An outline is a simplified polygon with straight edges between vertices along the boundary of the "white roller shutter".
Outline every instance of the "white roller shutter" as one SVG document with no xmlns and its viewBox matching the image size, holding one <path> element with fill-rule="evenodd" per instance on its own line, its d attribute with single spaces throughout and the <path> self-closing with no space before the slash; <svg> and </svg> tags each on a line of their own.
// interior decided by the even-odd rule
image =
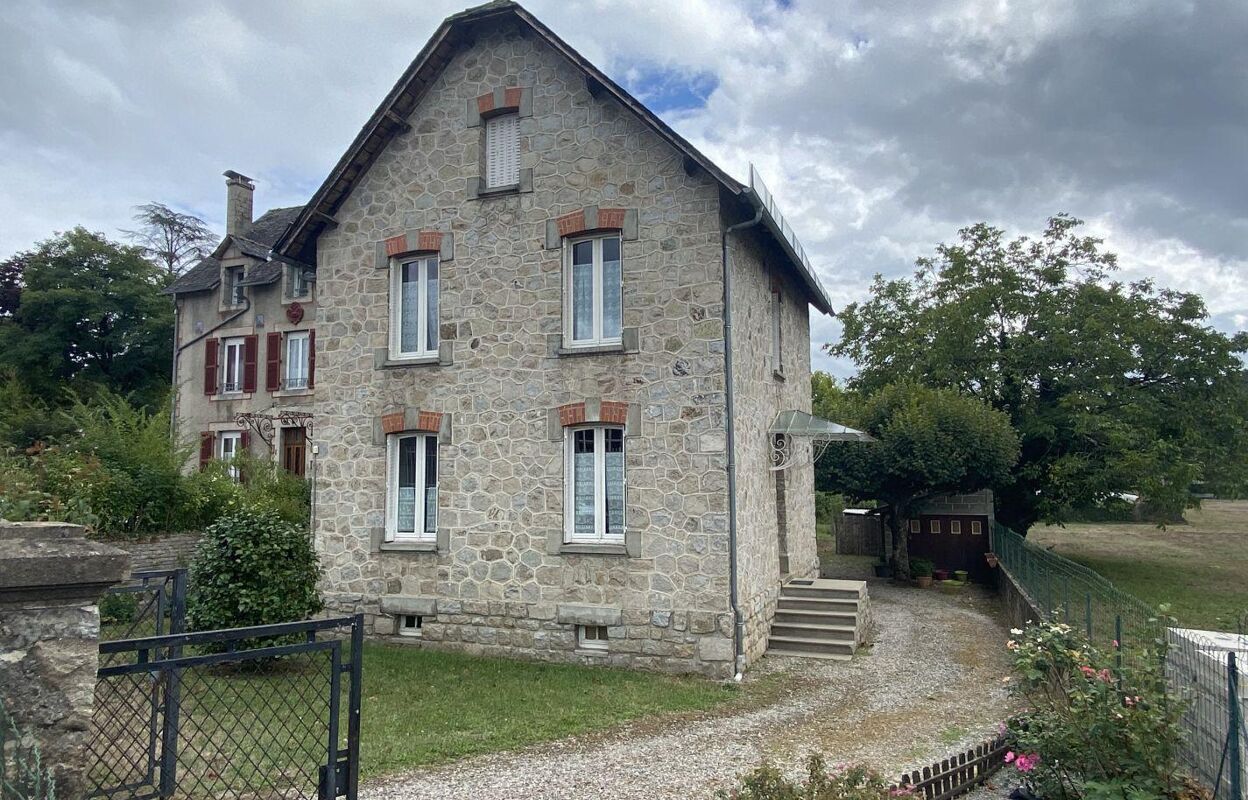
<svg viewBox="0 0 1248 800">
<path fill-rule="evenodd" d="M 490 118 L 486 123 L 486 188 L 490 189 L 519 184 L 519 158 L 518 115 L 513 113 Z"/>
</svg>

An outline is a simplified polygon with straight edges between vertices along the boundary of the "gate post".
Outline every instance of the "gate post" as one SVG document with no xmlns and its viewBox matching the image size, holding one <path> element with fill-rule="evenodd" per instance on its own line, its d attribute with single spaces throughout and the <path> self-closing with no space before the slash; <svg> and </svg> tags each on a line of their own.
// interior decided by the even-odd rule
<svg viewBox="0 0 1248 800">
<path fill-rule="evenodd" d="M 1228 718 L 1227 747 L 1229 758 L 1231 800 L 1243 800 L 1243 771 L 1240 734 L 1241 727 L 1238 672 L 1236 651 L 1228 651 L 1227 666 L 1228 671 L 1227 678 L 1229 708 Z"/>
<path fill-rule="evenodd" d="M 86 539 L 83 527 L 58 523 L 5 523 L 0 528 L 0 701 L 17 727 L 40 744 L 42 764 L 53 766 L 57 797 L 76 798 L 85 792 L 89 730 L 94 707 L 100 626 L 97 602 L 107 588 L 123 580 L 129 573 L 130 555 L 123 550 Z"/>
</svg>

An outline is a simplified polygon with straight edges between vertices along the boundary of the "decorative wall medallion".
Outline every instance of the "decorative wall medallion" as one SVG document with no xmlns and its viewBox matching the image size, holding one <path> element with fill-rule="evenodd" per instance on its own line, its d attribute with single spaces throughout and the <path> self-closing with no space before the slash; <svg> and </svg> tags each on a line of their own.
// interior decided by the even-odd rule
<svg viewBox="0 0 1248 800">
<path fill-rule="evenodd" d="M 286 310 L 286 315 L 289 321 L 293 324 L 298 324 L 302 319 L 304 315 L 304 310 L 302 306 L 299 302 L 295 301 L 290 304 Z"/>
</svg>

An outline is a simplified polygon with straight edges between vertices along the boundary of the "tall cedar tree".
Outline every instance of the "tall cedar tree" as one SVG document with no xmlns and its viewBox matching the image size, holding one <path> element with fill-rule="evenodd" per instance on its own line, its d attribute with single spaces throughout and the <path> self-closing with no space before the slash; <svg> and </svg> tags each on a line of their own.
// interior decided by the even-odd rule
<svg viewBox="0 0 1248 800">
<path fill-rule="evenodd" d="M 161 268 L 144 258 L 139 249 L 111 242 L 102 235 L 77 227 L 0 263 L 4 304 L 0 311 L 0 374 L 18 381 L 28 394 L 58 405 L 64 402 L 67 388 L 89 396 L 97 386 L 105 386 L 145 406 L 157 406 L 168 388 L 172 339 L 172 303 L 159 293 L 168 280 Z"/>
<path fill-rule="evenodd" d="M 900 576 L 909 576 L 908 542 L 901 521 L 910 518 L 925 500 L 938 495 L 973 492 L 996 485 L 1007 477 L 1019 454 L 1019 441 L 1006 416 L 981 401 L 948 389 L 933 389 L 911 384 L 887 385 L 864 400 L 850 423 L 874 437 L 874 441 L 832 443 L 818 462 L 822 487 L 860 499 L 878 500 L 887 510 L 885 520 L 892 534 L 892 563 Z"/>
<path fill-rule="evenodd" d="M 1159 514 L 1174 515 L 1189 505 L 1194 482 L 1228 494 L 1242 490 L 1248 470 L 1248 397 L 1240 355 L 1248 350 L 1248 334 L 1225 335 L 1207 325 L 1208 311 L 1198 295 L 1156 288 L 1151 281 L 1125 283 L 1109 278 L 1116 267 L 1116 255 L 1101 250 L 1102 240 L 1079 235 L 1080 220 L 1058 214 L 1037 241 L 1022 236 L 1007 243 L 1003 231 L 981 223 L 961 230 L 957 243 L 938 246 L 935 256 L 919 260 L 912 279 L 875 280 L 870 300 L 844 309 L 842 339 L 826 348 L 833 354 L 854 359 L 860 371 L 849 387 L 869 393 L 900 379 L 955 389 L 978 397 L 1006 413 L 1022 439 L 1021 457 L 997 495 L 998 519 L 1022 532 L 1038 521 L 1060 522 L 1070 510 L 1089 507 L 1123 491 L 1142 494 Z"/>
<path fill-rule="evenodd" d="M 210 253 L 217 239 L 202 219 L 194 215 L 176 211 L 161 203 L 153 202 L 135 208 L 134 221 L 140 225 L 139 229 L 123 231 L 142 251 L 147 257 L 162 267 L 171 278 L 180 275 L 185 269 Z"/>
</svg>

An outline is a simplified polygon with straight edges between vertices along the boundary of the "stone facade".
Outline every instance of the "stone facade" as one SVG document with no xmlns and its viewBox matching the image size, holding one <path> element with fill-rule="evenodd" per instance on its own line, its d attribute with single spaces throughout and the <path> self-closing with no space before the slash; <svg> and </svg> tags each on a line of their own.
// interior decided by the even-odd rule
<svg viewBox="0 0 1248 800">
<path fill-rule="evenodd" d="M 5 523 L 0 526 L 0 702 L 23 735 L 32 736 L 39 745 L 43 763 L 53 769 L 58 797 L 81 797 L 85 788 L 87 738 L 94 704 L 100 620 L 96 603 L 107 587 L 123 579 L 129 572 L 129 556 L 123 551 L 83 538 L 83 528 L 55 523 Z"/>
<path fill-rule="evenodd" d="M 398 617 L 420 615 L 420 642 L 474 651 L 728 676 L 734 671 L 729 576 L 721 237 L 727 215 L 719 184 L 703 170 L 690 170 L 679 152 L 621 103 L 591 94 L 584 72 L 520 25 L 482 29 L 440 69 L 419 104 L 334 213 L 336 224 L 318 237 L 318 385 L 315 406 L 320 454 L 316 540 L 324 561 L 326 602 L 334 611 L 365 611 L 376 634 L 399 634 Z M 771 470 L 767 427 L 781 408 L 810 408 L 807 296 L 785 272 L 778 251 L 753 234 L 735 247 L 740 333 L 736 343 L 742 595 L 751 659 L 761 655 L 780 583 L 782 555 L 794 574 L 814 574 L 813 473 L 809 459 L 783 474 L 788 552 L 780 553 L 776 476 Z M 626 422 L 627 542 L 618 549 L 564 545 L 564 424 L 586 420 Z M 569 354 L 563 347 L 563 237 L 603 226 L 621 230 L 623 242 L 623 345 L 605 352 Z M 440 414 L 437 543 L 402 547 L 384 544 L 387 435 L 430 413 Z M 437 359 L 405 366 L 388 357 L 390 257 L 439 232 L 441 345 Z M 481 194 L 479 97 L 513 97 L 519 113 L 521 184 L 496 196 Z M 772 288 L 783 293 L 784 375 L 770 359 Z M 607 626 L 607 650 L 578 649 L 577 625 Z"/>
</svg>

